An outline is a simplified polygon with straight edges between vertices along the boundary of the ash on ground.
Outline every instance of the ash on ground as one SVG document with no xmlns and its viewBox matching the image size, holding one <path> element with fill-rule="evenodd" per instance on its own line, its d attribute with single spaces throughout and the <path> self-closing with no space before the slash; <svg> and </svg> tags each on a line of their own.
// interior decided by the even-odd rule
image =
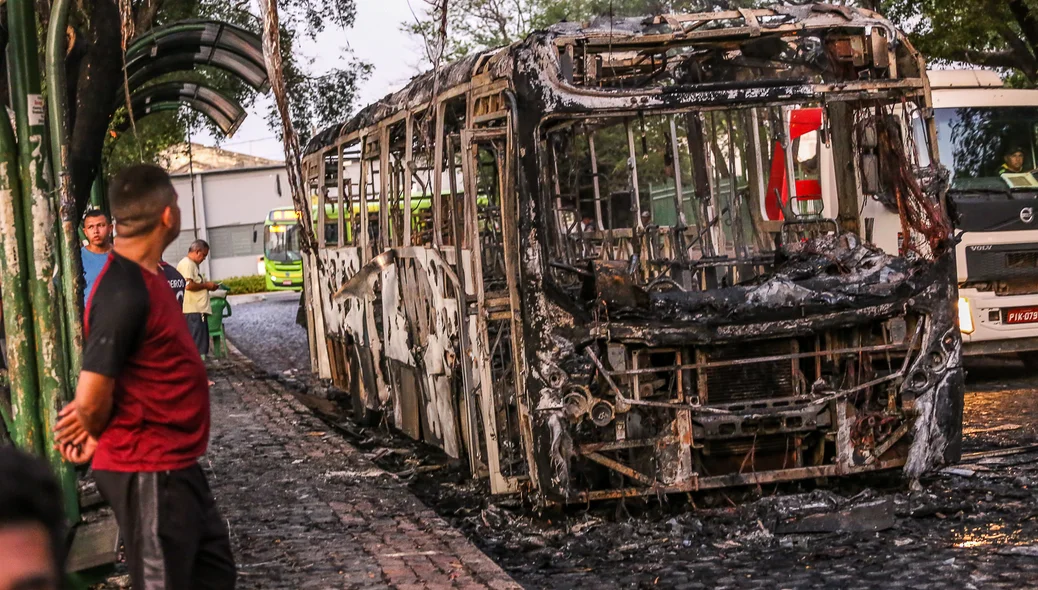
<svg viewBox="0 0 1038 590">
<path fill-rule="evenodd" d="M 925 477 L 918 492 L 897 471 L 817 481 L 538 510 L 520 498 L 491 498 L 484 482 L 470 479 L 461 467 L 438 451 L 393 432 L 384 424 L 366 429 L 350 420 L 345 394 L 313 379 L 309 372 L 305 331 L 293 322 L 298 299 L 240 305 L 227 327 L 231 339 L 246 355 L 295 388 L 300 399 L 384 469 L 405 480 L 415 494 L 464 533 L 520 583 L 529 588 L 979 588 L 1016 588 L 1033 585 L 1038 577 L 1038 376 L 1015 360 L 987 360 L 967 363 L 970 392 L 966 394 L 965 457 L 963 463 Z M 303 354 L 286 354 L 286 348 L 301 343 Z"/>
</svg>

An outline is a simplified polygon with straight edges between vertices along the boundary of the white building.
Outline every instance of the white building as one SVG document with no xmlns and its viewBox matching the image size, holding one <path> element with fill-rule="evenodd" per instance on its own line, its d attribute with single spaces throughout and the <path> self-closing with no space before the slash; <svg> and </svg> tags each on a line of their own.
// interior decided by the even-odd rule
<svg viewBox="0 0 1038 590">
<path fill-rule="evenodd" d="M 205 239 L 210 245 L 210 256 L 202 266 L 203 275 L 213 280 L 258 274 L 257 264 L 263 253 L 263 222 L 272 208 L 293 205 L 283 162 L 254 157 L 217 148 L 192 144 L 189 158 L 187 145 L 173 148 L 165 154 L 162 163 L 170 174 L 179 197 L 178 202 L 182 216 L 180 237 L 167 248 L 162 258 L 174 266 L 185 255 L 190 244 L 195 239 Z"/>
</svg>

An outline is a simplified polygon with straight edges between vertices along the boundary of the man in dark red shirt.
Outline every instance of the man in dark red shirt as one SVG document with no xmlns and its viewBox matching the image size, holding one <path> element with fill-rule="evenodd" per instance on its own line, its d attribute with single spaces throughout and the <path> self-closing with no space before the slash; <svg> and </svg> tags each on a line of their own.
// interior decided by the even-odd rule
<svg viewBox="0 0 1038 590">
<path fill-rule="evenodd" d="M 84 359 L 74 401 L 63 409 L 55 431 L 64 457 L 79 464 L 91 459 L 98 489 L 114 510 L 125 545 L 133 587 L 137 590 L 233 589 L 236 575 L 226 526 L 219 513 L 198 458 L 206 452 L 209 436 L 210 414 L 207 374 L 184 321 L 181 307 L 160 266 L 161 253 L 180 233 L 180 214 L 177 197 L 168 175 L 157 166 L 139 165 L 124 170 L 112 182 L 109 197 L 117 232 L 114 246 L 86 304 Z"/>
</svg>

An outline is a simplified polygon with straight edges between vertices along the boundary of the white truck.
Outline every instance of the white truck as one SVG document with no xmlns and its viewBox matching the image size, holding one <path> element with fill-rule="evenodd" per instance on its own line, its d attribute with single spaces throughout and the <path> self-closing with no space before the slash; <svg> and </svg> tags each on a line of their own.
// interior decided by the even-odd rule
<svg viewBox="0 0 1038 590">
<path fill-rule="evenodd" d="M 1026 363 L 1038 365 L 1038 180 L 1034 173 L 1038 163 L 1038 90 L 1006 88 L 997 72 L 982 70 L 932 70 L 928 72 L 937 127 L 939 158 L 950 172 L 949 205 L 960 241 L 956 251 L 960 327 L 965 355 L 1018 354 Z M 822 127 L 822 108 L 788 108 L 783 110 L 783 127 L 787 140 L 774 145 L 767 194 L 772 196 L 760 212 L 766 220 L 784 219 L 782 202 L 798 215 L 811 215 L 834 208 L 836 188 L 831 149 L 817 139 Z M 861 213 L 866 222 L 866 238 L 891 254 L 900 248 L 902 227 L 896 211 L 869 196 L 861 202 Z M 917 150 L 920 165 L 927 166 L 927 150 Z"/>
<path fill-rule="evenodd" d="M 1016 353 L 1028 364 L 1038 363 L 1038 180 L 1033 173 L 1038 165 L 1038 90 L 1006 88 L 997 72 L 981 70 L 935 70 L 929 72 L 938 138 L 939 157 L 952 174 L 948 196 L 960 242 L 956 252 L 960 299 L 959 312 L 965 355 Z"/>
</svg>

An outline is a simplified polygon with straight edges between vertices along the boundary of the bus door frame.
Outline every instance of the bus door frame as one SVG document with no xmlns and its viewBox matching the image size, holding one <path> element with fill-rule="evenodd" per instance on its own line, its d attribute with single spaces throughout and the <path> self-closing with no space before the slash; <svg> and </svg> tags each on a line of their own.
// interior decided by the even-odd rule
<svg viewBox="0 0 1038 590">
<path fill-rule="evenodd" d="M 522 352 L 522 321 L 518 279 L 519 260 L 518 248 L 517 188 L 514 179 L 515 159 L 510 113 L 507 126 L 499 128 L 465 129 L 461 134 L 465 187 L 465 233 L 471 250 L 472 280 L 475 292 L 475 314 L 468 308 L 469 320 L 475 320 L 475 341 L 471 343 L 479 387 L 478 408 L 485 436 L 485 446 L 492 494 L 519 492 L 521 476 L 505 476 L 501 468 L 500 432 L 498 428 L 492 374 L 488 325 L 490 312 L 483 281 L 482 253 L 480 248 L 477 174 L 478 152 L 480 145 L 497 143 L 499 192 L 501 203 L 502 242 L 507 285 L 512 357 L 512 373 L 519 426 L 527 456 L 528 464 L 532 470 L 533 463 L 529 455 L 532 448 L 532 437 L 528 435 L 530 422 L 524 384 L 525 375 Z M 478 458 L 474 444 L 469 444 L 470 465 L 477 465 Z"/>
</svg>

